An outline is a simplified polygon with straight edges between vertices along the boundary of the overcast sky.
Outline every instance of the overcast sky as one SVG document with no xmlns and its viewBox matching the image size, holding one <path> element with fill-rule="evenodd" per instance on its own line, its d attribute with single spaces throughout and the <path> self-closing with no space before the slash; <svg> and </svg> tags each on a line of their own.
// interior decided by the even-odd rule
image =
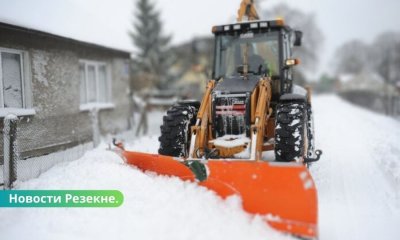
<svg viewBox="0 0 400 240">
<path fill-rule="evenodd" d="M 132 15 L 135 0 L 15 0 L 0 0 L 0 21 L 10 22 L 54 33 L 60 35 L 122 49 L 130 50 L 134 49 L 127 33 L 131 27 Z M 334 50 L 343 43 L 352 39 L 361 39 L 368 43 L 372 42 L 377 35 L 385 31 L 400 31 L 400 0 L 265 0 L 260 4 L 264 8 L 268 8 L 280 2 L 284 2 L 305 12 L 315 14 L 316 19 L 325 36 L 324 46 L 322 56 L 321 71 L 329 70 L 329 64 L 333 57 Z M 211 25 L 229 23 L 234 20 L 240 0 L 154 0 L 157 7 L 161 12 L 162 19 L 165 24 L 165 32 L 173 35 L 173 43 L 177 44 L 189 40 L 195 36 L 205 36 L 210 35 Z"/>
</svg>

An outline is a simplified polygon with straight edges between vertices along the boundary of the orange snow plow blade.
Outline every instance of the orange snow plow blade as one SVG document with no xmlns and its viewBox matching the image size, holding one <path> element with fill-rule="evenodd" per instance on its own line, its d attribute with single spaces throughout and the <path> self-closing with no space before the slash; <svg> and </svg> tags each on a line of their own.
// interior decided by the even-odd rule
<svg viewBox="0 0 400 240">
<path fill-rule="evenodd" d="M 127 163 L 135 166 L 144 171 L 152 171 L 161 175 L 174 176 L 181 178 L 183 180 L 198 181 L 200 185 L 214 191 L 223 198 L 235 195 L 241 196 L 243 208 L 247 213 L 260 215 L 272 227 L 283 232 L 304 238 L 311 239 L 315 239 L 318 237 L 317 226 L 317 195 L 313 180 L 306 167 L 301 164 L 293 163 L 280 163 L 245 161 L 237 161 L 211 160 L 205 161 L 191 160 L 203 165 L 207 171 L 207 177 L 199 181 L 196 172 L 191 168 L 183 160 L 167 156 L 134 152 L 124 151 L 123 155 Z"/>
</svg>

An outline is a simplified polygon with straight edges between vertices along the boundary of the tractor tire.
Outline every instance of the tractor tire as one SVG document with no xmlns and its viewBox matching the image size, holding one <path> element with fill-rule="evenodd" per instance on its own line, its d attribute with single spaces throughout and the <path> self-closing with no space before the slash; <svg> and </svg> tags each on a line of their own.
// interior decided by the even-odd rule
<svg viewBox="0 0 400 240">
<path fill-rule="evenodd" d="M 290 101 L 288 102 L 282 102 L 277 105 L 276 117 L 275 140 L 275 153 L 276 161 L 283 162 L 299 161 L 307 154 L 307 150 L 305 149 L 307 144 L 307 104 L 303 101 Z"/>
<path fill-rule="evenodd" d="M 162 155 L 177 157 L 184 157 L 188 155 L 188 151 L 190 144 L 190 128 L 195 124 L 198 108 L 195 106 L 188 104 L 173 105 L 167 112 L 166 116 L 163 117 L 163 123 L 161 127 L 161 135 L 159 138 L 160 145 L 158 153 Z"/>
</svg>

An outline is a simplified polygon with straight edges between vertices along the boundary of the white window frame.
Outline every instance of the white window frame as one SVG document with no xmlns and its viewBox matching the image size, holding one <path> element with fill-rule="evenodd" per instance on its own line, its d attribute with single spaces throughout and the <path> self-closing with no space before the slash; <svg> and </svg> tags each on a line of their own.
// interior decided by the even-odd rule
<svg viewBox="0 0 400 240">
<path fill-rule="evenodd" d="M 80 103 L 80 111 L 89 111 L 93 109 L 111 109 L 116 106 L 112 103 L 112 83 L 110 71 L 108 64 L 105 62 L 81 59 L 79 62 L 79 68 L 82 63 L 84 65 L 85 79 L 85 89 L 86 93 L 85 95 L 86 99 L 85 99 L 84 103 Z M 88 102 L 89 91 L 88 84 L 89 79 L 88 76 L 88 67 L 92 65 L 95 69 L 96 92 L 96 102 Z M 99 73 L 99 68 L 104 66 L 106 71 L 106 85 L 107 91 L 106 102 L 99 102 L 100 96 Z M 82 88 L 81 84 L 79 87 Z"/>
<path fill-rule="evenodd" d="M 19 116 L 27 116 L 37 114 L 33 108 L 32 99 L 32 90 L 29 56 L 27 51 L 20 50 L 16 49 L 6 48 L 0 47 L 0 117 L 4 117 L 9 114 L 13 114 Z M 4 93 L 3 86 L 4 82 L 3 79 L 2 58 L 1 53 L 7 53 L 18 54 L 20 58 L 21 82 L 22 104 L 22 108 L 4 108 Z"/>
</svg>

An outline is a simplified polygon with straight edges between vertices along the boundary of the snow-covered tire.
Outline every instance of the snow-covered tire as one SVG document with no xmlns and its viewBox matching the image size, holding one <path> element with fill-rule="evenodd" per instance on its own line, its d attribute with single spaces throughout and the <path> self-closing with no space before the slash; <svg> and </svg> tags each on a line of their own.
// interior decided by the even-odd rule
<svg viewBox="0 0 400 240">
<path fill-rule="evenodd" d="M 307 120 L 306 103 L 302 101 L 292 101 L 288 102 L 282 102 L 277 105 L 276 119 L 275 138 L 275 153 L 276 161 L 284 162 L 297 161 L 303 157 L 305 152 L 305 140 L 307 136 L 307 130 L 305 129 Z"/>
<path fill-rule="evenodd" d="M 166 116 L 163 117 L 163 123 L 161 127 L 161 135 L 159 138 L 160 145 L 158 153 L 162 155 L 178 157 L 183 157 L 187 155 L 188 150 L 190 143 L 190 127 L 194 125 L 195 123 L 197 113 L 198 109 L 194 106 L 184 104 L 186 105 L 175 105 L 170 108 L 167 112 Z"/>
</svg>

